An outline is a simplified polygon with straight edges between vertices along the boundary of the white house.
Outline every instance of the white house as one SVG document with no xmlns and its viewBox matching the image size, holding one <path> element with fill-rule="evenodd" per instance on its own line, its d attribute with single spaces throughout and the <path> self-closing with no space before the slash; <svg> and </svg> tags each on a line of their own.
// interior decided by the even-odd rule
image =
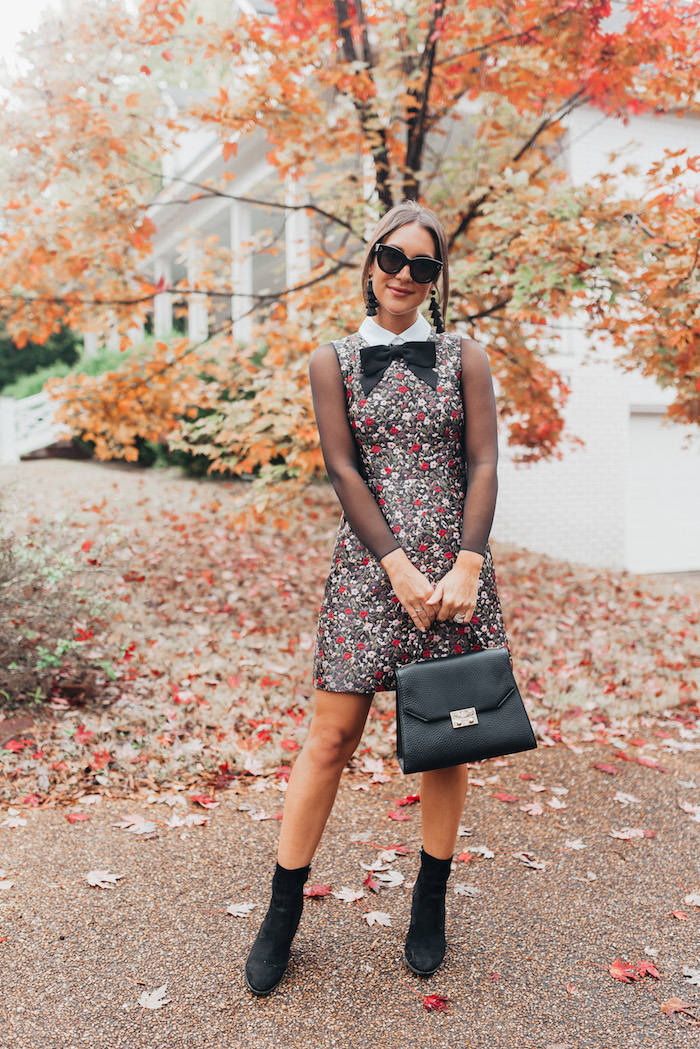
<svg viewBox="0 0 700 1049">
<path fill-rule="evenodd" d="M 567 428 L 586 444 L 565 454 L 563 460 L 516 466 L 503 441 L 499 472 L 499 499 L 492 533 L 495 538 L 561 559 L 642 573 L 700 570 L 700 433 L 663 418 L 671 396 L 649 379 L 621 372 L 604 346 L 596 346 L 593 356 L 582 330 L 573 325 L 564 330 L 559 353 L 548 361 L 564 375 L 572 390 L 567 410 Z M 197 279 L 197 248 L 187 243 L 189 228 L 202 235 L 215 234 L 231 255 L 234 296 L 219 309 L 230 309 L 236 337 L 245 339 L 250 329 L 251 294 L 296 284 L 308 269 L 311 222 L 304 211 L 286 212 L 215 197 L 180 206 L 174 202 L 191 197 L 191 186 L 223 172 L 221 146 L 208 131 L 196 130 L 182 137 L 177 153 L 166 158 L 164 170 L 169 182 L 150 214 L 158 229 L 154 242 L 153 268 L 156 280 Z M 620 163 L 638 162 L 642 171 L 667 148 L 700 147 L 700 122 L 690 118 L 639 116 L 625 124 L 584 108 L 569 117 L 565 161 L 572 179 L 582 182 L 611 167 L 609 156 L 626 142 L 633 144 Z M 267 146 L 261 134 L 239 142 L 231 193 L 265 200 L 281 193 L 278 177 L 265 158 Z M 257 230 L 275 228 L 286 249 L 276 257 L 250 252 L 249 242 Z M 197 341 L 206 336 L 209 319 L 201 298 L 192 294 L 187 304 L 189 337 Z M 155 331 L 164 335 L 172 327 L 173 303 L 169 292 L 156 296 Z M 295 204 L 293 182 L 284 187 L 284 201 Z"/>
<path fill-rule="evenodd" d="M 566 415 L 567 427 L 586 442 L 583 448 L 567 452 L 562 460 L 515 466 L 504 445 L 501 450 L 498 503 L 493 528 L 493 537 L 559 558 L 640 573 L 652 573 L 700 570 L 700 429 L 671 422 L 664 413 L 673 396 L 652 380 L 614 366 L 605 346 L 597 345 L 593 356 L 582 331 L 573 326 L 563 333 L 561 353 L 547 361 L 564 375 L 572 389 Z M 700 150 L 700 121 L 689 118 L 637 116 L 625 126 L 621 121 L 604 118 L 600 111 L 580 109 L 569 119 L 567 161 L 570 176 L 580 183 L 611 167 L 609 156 L 628 142 L 631 147 L 617 164 L 637 163 L 642 173 L 668 149 Z M 634 178 L 629 175 L 626 187 L 634 191 Z"/>
</svg>

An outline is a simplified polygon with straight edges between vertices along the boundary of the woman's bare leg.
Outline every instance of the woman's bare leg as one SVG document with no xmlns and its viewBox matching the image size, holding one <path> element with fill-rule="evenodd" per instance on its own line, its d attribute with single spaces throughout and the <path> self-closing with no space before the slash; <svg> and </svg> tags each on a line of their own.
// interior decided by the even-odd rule
<svg viewBox="0 0 700 1049">
<path fill-rule="evenodd" d="M 359 744 L 372 700 L 372 695 L 353 693 L 331 693 L 317 690 L 312 721 L 307 739 L 293 767 L 286 795 L 278 851 L 278 861 L 281 866 L 291 870 L 303 867 L 311 862 L 332 809 L 342 771 Z"/>
<path fill-rule="evenodd" d="M 420 795 L 424 850 L 436 859 L 449 859 L 455 850 L 458 829 L 462 816 L 468 781 L 468 768 L 465 764 L 449 768 L 424 772 L 421 778 Z"/>
</svg>

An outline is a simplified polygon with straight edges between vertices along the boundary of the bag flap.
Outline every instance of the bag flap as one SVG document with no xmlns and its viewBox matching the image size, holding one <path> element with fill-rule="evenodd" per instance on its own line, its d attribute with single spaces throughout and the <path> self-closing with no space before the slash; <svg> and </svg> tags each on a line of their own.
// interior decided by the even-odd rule
<svg viewBox="0 0 700 1049">
<path fill-rule="evenodd" d="M 426 723 L 449 719 L 452 711 L 474 708 L 477 714 L 497 709 L 504 704 L 513 693 L 518 693 L 507 648 L 499 647 L 405 665 L 397 668 L 397 704 L 401 712 Z"/>
</svg>

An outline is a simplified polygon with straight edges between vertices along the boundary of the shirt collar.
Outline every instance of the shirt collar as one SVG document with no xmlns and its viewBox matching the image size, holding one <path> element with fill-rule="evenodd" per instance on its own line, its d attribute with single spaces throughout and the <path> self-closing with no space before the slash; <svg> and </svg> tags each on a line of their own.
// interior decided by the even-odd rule
<svg viewBox="0 0 700 1049">
<path fill-rule="evenodd" d="M 365 319 L 358 330 L 358 334 L 366 341 L 369 346 L 400 344 L 409 341 L 426 341 L 431 331 L 431 327 L 428 321 L 419 313 L 416 321 L 407 329 L 398 335 L 383 328 L 370 316 Z"/>
</svg>

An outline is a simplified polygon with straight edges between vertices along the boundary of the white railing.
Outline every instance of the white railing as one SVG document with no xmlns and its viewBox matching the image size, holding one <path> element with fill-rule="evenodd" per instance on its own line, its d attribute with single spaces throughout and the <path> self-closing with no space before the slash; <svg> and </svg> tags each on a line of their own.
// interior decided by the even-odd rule
<svg viewBox="0 0 700 1049">
<path fill-rule="evenodd" d="M 56 442 L 63 432 L 55 419 L 56 403 L 45 393 L 41 393 L 18 400 L 8 397 L 0 397 L 0 464 L 9 464 L 18 462 L 21 456 L 46 447 Z"/>
</svg>

